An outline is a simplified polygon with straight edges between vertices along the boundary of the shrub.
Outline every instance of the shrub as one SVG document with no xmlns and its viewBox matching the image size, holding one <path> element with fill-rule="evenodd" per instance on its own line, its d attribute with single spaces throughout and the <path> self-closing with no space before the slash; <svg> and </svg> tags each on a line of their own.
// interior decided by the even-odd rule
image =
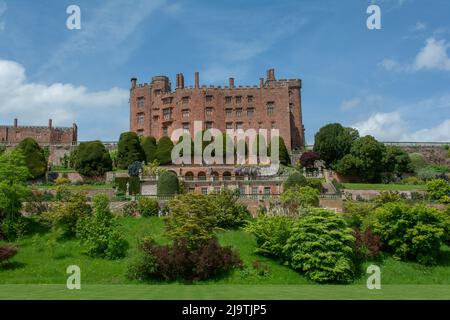
<svg viewBox="0 0 450 320">
<path fill-rule="evenodd" d="M 307 181 L 305 177 L 300 173 L 295 171 L 296 172 L 291 173 L 284 183 L 283 186 L 283 190 L 286 190 L 294 186 L 305 186 L 307 185 Z"/>
<path fill-rule="evenodd" d="M 316 189 L 319 193 L 322 193 L 323 189 L 322 180 L 318 178 L 308 178 L 307 181 L 307 185 L 312 188 Z"/>
<path fill-rule="evenodd" d="M 148 198 L 140 198 L 138 201 L 138 209 L 141 216 L 146 217 L 154 216 L 158 216 L 159 206 L 158 202 L 156 199 Z"/>
<path fill-rule="evenodd" d="M 179 181 L 177 176 L 174 172 L 170 171 L 164 171 L 166 172 L 162 172 L 158 178 L 157 187 L 157 194 L 163 196 L 169 196 L 177 194 L 179 191 L 180 186 L 179 185 Z"/>
<path fill-rule="evenodd" d="M 237 202 L 239 197 L 239 190 L 223 189 L 217 193 L 213 193 L 209 195 L 214 203 L 218 211 L 214 213 L 217 217 L 217 226 L 223 228 L 238 228 L 244 225 L 247 220 L 251 218 L 251 214 L 245 205 Z"/>
<path fill-rule="evenodd" d="M 134 195 L 139 194 L 141 190 L 140 187 L 140 179 L 139 177 L 131 176 L 129 178 L 129 193 L 130 195 Z"/>
<path fill-rule="evenodd" d="M 128 173 L 130 177 L 138 177 L 141 172 L 142 168 L 142 163 L 138 161 L 135 161 L 129 165 L 128 168 Z"/>
<path fill-rule="evenodd" d="M 117 167 L 121 169 L 127 169 L 129 165 L 135 161 L 139 161 L 140 162 L 145 160 L 145 154 L 141 146 L 138 135 L 134 132 L 125 132 L 120 135 L 118 144 Z"/>
<path fill-rule="evenodd" d="M 409 155 L 411 163 L 411 168 L 412 168 L 414 172 L 418 173 L 420 169 L 421 169 L 425 168 L 428 164 L 425 158 L 422 154 L 418 153 L 410 153 Z"/>
<path fill-rule="evenodd" d="M 156 154 L 157 146 L 156 139 L 151 136 L 147 136 L 149 137 L 144 137 L 141 141 L 141 145 L 146 157 L 146 163 L 150 163 L 156 160 Z"/>
<path fill-rule="evenodd" d="M 185 240 L 178 241 L 171 245 L 166 245 L 158 246 L 151 240 L 144 241 L 141 246 L 142 256 L 138 262 L 130 266 L 128 274 L 131 278 L 142 280 L 148 280 L 152 279 L 168 281 L 180 280 L 193 281 L 205 280 L 227 272 L 237 267 L 241 267 L 242 263 L 237 252 L 228 247 L 221 247 L 216 238 L 211 238 L 201 246 L 192 250 Z"/>
<path fill-rule="evenodd" d="M 41 219 L 42 221 L 50 226 L 64 238 L 69 238 L 75 236 L 76 232 L 76 226 L 79 220 L 87 216 L 91 213 L 91 208 L 87 203 L 87 198 L 85 194 L 81 192 L 69 192 L 64 189 L 59 189 L 63 191 L 61 196 L 60 201 L 52 203 L 49 211 L 42 214 Z"/>
<path fill-rule="evenodd" d="M 114 180 L 114 185 L 118 190 L 119 192 L 126 193 L 127 191 L 127 184 L 129 181 L 129 177 L 115 177 Z"/>
<path fill-rule="evenodd" d="M 20 217 L 16 217 L 14 218 L 3 219 L 0 224 L 0 239 L 4 239 L 6 240 L 13 241 L 21 238 L 25 235 L 27 231 L 28 221 L 26 218 Z"/>
<path fill-rule="evenodd" d="M 318 160 L 320 160 L 320 157 L 318 153 L 312 151 L 303 152 L 300 158 L 300 162 L 301 166 L 309 170 L 314 169 L 315 162 Z"/>
<path fill-rule="evenodd" d="M 428 199 L 441 201 L 445 199 L 444 197 L 449 196 L 450 194 L 450 183 L 442 179 L 434 179 L 432 180 L 427 182 L 426 186 L 427 188 L 427 194 L 429 198 Z"/>
<path fill-rule="evenodd" d="M 173 143 L 169 137 L 165 136 L 163 136 L 159 141 L 157 147 L 156 154 L 156 158 L 161 165 L 171 164 L 172 160 L 171 159 L 171 153 L 174 146 Z"/>
<path fill-rule="evenodd" d="M 92 177 L 102 176 L 108 171 L 112 170 L 112 161 L 108 152 L 105 147 L 99 140 L 95 141 L 84 142 L 80 143 L 77 148 L 77 153 L 75 163 L 75 169 L 81 174 L 85 176 Z"/>
<path fill-rule="evenodd" d="M 284 261 L 288 261 L 288 257 L 286 257 L 283 249 L 291 235 L 292 225 L 295 220 L 292 218 L 285 216 L 260 216 L 254 221 L 248 224 L 245 229 L 248 232 L 254 235 L 256 239 L 256 244 L 257 248 L 254 252 L 259 254 L 278 258 Z"/>
<path fill-rule="evenodd" d="M 304 187 L 295 186 L 283 191 L 280 198 L 283 207 L 287 209 L 288 214 L 295 215 L 299 213 L 298 210 L 300 208 L 315 207 L 319 207 L 319 192 L 315 189 L 308 186 Z"/>
<path fill-rule="evenodd" d="M 348 283 L 353 280 L 355 274 L 354 255 L 354 244 L 355 240 L 352 233 L 352 229 L 347 227 L 344 220 L 333 212 L 326 210 L 320 209 L 312 211 L 302 218 L 297 220 L 285 247 L 285 253 L 289 258 L 291 267 L 305 274 L 305 276 L 314 281 L 321 283 Z"/>
<path fill-rule="evenodd" d="M 132 217 L 136 217 L 140 215 L 139 205 L 137 201 L 128 201 L 130 202 L 126 202 L 122 208 L 122 215 L 125 216 Z"/>
<path fill-rule="evenodd" d="M 364 261 L 377 259 L 381 253 L 381 245 L 380 236 L 374 235 L 371 229 L 367 229 L 363 232 L 357 229 L 355 229 L 353 233 L 355 240 L 355 249 L 356 257 L 358 261 Z"/>
<path fill-rule="evenodd" d="M 414 176 L 410 176 L 401 180 L 402 185 L 403 184 L 414 185 L 420 185 L 424 184 L 424 181 L 420 180 L 418 177 Z"/>
<path fill-rule="evenodd" d="M 384 190 L 379 193 L 373 200 L 374 203 L 378 206 L 380 206 L 386 203 L 403 201 L 406 197 L 404 194 L 397 191 L 388 190 Z"/>
<path fill-rule="evenodd" d="M 383 248 L 393 253 L 395 257 L 404 260 L 415 260 L 422 264 L 432 264 L 436 263 L 437 258 L 441 244 L 444 239 L 444 223 L 438 210 L 421 205 L 411 206 L 400 202 L 396 203 L 388 203 L 375 210 L 376 220 L 373 226 L 373 230 L 375 234 L 380 235 Z"/>
<path fill-rule="evenodd" d="M 18 250 L 16 246 L 10 245 L 0 245 L 0 266 L 8 262 L 9 258 L 10 259 L 17 254 Z"/>
<path fill-rule="evenodd" d="M 50 201 L 53 197 L 52 193 L 46 192 L 42 192 L 37 190 L 33 190 L 26 199 L 26 203 L 23 208 L 24 212 L 25 212 L 30 215 L 38 215 L 43 213 L 44 212 L 48 211 L 49 207 L 48 201 Z"/>
<path fill-rule="evenodd" d="M 60 185 L 69 184 L 70 182 L 71 181 L 67 178 L 63 177 L 58 177 L 57 179 L 56 177 L 55 183 L 56 185 Z"/>
<path fill-rule="evenodd" d="M 78 221 L 76 231 L 77 235 L 85 249 L 85 253 L 92 257 L 98 257 L 112 259 L 117 259 L 125 256 L 128 247 L 128 243 L 119 231 L 117 227 L 117 223 L 112 214 L 109 208 L 109 200 L 107 196 L 103 194 L 98 194 L 94 196 L 93 203 L 93 214 Z"/>
<path fill-rule="evenodd" d="M 34 139 L 30 138 L 26 138 L 20 142 L 17 147 L 22 153 L 25 159 L 26 165 L 30 173 L 30 179 L 36 179 L 44 177 L 47 170 L 47 159 L 44 154 L 44 151 Z"/>
<path fill-rule="evenodd" d="M 444 174 L 432 166 L 426 166 L 418 171 L 418 176 L 421 180 L 425 180 L 425 181 L 442 178 L 444 175 Z"/>
</svg>

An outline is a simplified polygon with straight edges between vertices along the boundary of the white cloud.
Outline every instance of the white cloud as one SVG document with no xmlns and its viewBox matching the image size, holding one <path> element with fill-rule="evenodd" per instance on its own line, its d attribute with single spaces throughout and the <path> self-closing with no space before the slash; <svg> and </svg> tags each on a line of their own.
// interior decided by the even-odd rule
<svg viewBox="0 0 450 320">
<path fill-rule="evenodd" d="M 361 102 L 361 99 L 359 98 L 352 98 L 354 99 L 345 100 L 341 103 L 341 107 L 340 107 L 342 111 L 346 111 L 351 110 L 360 106 Z"/>
<path fill-rule="evenodd" d="M 98 139 L 116 139 L 117 130 L 128 128 L 128 117 L 123 117 L 123 110 L 128 114 L 128 103 L 129 91 L 115 87 L 105 91 L 89 91 L 85 86 L 75 86 L 71 84 L 55 83 L 49 85 L 31 82 L 27 82 L 25 69 L 21 64 L 6 60 L 0 60 L 0 118 L 9 119 L 18 118 L 21 124 L 40 125 L 45 125 L 48 119 L 53 118 L 55 126 L 69 126 L 74 122 L 79 124 L 81 136 Z M 100 136 L 92 136 L 92 132 L 100 133 Z M 89 127 L 95 123 L 95 127 Z"/>
<path fill-rule="evenodd" d="M 436 126 L 431 128 L 427 128 L 411 132 L 408 128 L 407 124 L 403 119 L 399 111 L 394 112 L 386 113 L 376 113 L 371 115 L 367 120 L 361 121 L 351 125 L 351 126 L 359 130 L 361 136 L 367 135 L 371 135 L 382 141 L 398 141 L 439 142 L 450 142 L 450 119 L 445 120 Z"/>
<path fill-rule="evenodd" d="M 427 28 L 426 24 L 420 21 L 417 21 L 414 27 L 413 26 L 413 31 L 422 31 L 426 29 Z"/>
<path fill-rule="evenodd" d="M 433 38 L 430 38 L 426 40 L 425 48 L 424 46 L 417 55 L 413 64 L 414 70 L 420 70 L 425 69 L 430 70 L 434 69 L 437 70 L 445 70 L 450 71 L 450 59 L 447 54 L 447 50 L 450 46 L 450 44 L 443 40 L 437 40 Z"/>
</svg>

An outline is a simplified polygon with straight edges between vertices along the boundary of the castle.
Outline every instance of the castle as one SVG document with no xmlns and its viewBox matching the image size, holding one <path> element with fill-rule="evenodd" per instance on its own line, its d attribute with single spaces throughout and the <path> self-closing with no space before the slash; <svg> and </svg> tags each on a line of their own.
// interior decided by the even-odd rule
<svg viewBox="0 0 450 320">
<path fill-rule="evenodd" d="M 72 145 L 77 143 L 77 125 L 75 124 L 71 127 L 54 127 L 52 123 L 52 119 L 49 119 L 48 126 L 18 126 L 18 119 L 14 119 L 14 123 L 12 126 L 0 125 L 0 143 L 10 145 L 16 145 L 26 138 L 32 138 L 37 141 L 41 145 Z"/>
<path fill-rule="evenodd" d="M 181 128 L 189 131 L 193 135 L 194 121 L 202 121 L 205 129 L 216 128 L 223 132 L 227 129 L 267 129 L 270 133 L 270 129 L 278 129 L 288 148 L 292 150 L 303 149 L 305 142 L 302 118 L 301 95 L 301 79 L 275 80 L 275 69 L 268 69 L 266 79 L 260 78 L 259 86 L 235 86 L 235 79 L 230 77 L 228 86 L 200 86 L 199 73 L 195 72 L 194 86 L 185 86 L 183 73 L 176 74 L 176 89 L 172 91 L 170 79 L 166 76 L 153 76 L 151 83 L 137 84 L 137 78 L 131 78 L 130 101 L 130 130 L 144 136 L 154 136 L 157 140 L 163 136 L 171 136 L 173 130 Z"/>
</svg>

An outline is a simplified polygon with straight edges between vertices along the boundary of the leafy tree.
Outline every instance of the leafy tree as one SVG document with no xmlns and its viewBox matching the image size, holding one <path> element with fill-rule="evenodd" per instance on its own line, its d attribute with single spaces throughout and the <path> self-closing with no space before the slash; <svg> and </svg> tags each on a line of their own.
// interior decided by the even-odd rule
<svg viewBox="0 0 450 320">
<path fill-rule="evenodd" d="M 44 177 L 47 170 L 47 159 L 44 154 L 44 151 L 34 139 L 30 138 L 26 138 L 20 142 L 17 147 L 22 153 L 25 159 L 26 165 L 30 173 L 30 179 L 36 179 Z"/>
<path fill-rule="evenodd" d="M 109 198 L 104 194 L 98 194 L 94 196 L 93 202 L 93 214 L 84 218 L 79 220 L 76 227 L 76 233 L 85 249 L 86 254 L 93 257 L 98 257 L 110 259 L 117 259 L 125 256 L 128 247 L 128 243 L 118 229 L 118 225 L 109 208 Z"/>
<path fill-rule="evenodd" d="M 402 174 L 408 172 L 412 172 L 411 160 L 408 154 L 400 148 L 396 146 L 386 146 L 385 150 L 383 162 L 385 166 L 384 171 L 394 174 L 397 177 L 401 177 Z"/>
<path fill-rule="evenodd" d="M 138 161 L 135 161 L 129 165 L 128 168 L 128 173 L 130 177 L 138 177 L 142 169 L 142 163 Z"/>
<path fill-rule="evenodd" d="M 169 137 L 165 136 L 163 136 L 159 141 L 157 147 L 156 154 L 156 158 L 161 165 L 171 164 L 172 160 L 171 157 L 171 153 L 174 146 L 173 143 Z"/>
<path fill-rule="evenodd" d="M 180 186 L 179 185 L 179 181 L 177 176 L 174 172 L 170 171 L 164 171 L 166 172 L 162 172 L 158 178 L 157 187 L 157 191 L 158 195 L 167 196 L 176 195 L 179 191 Z"/>
<path fill-rule="evenodd" d="M 418 153 L 410 153 L 409 156 L 411 162 L 411 166 L 414 172 L 418 173 L 419 170 L 425 168 L 428 164 L 425 158 L 422 154 Z"/>
<path fill-rule="evenodd" d="M 154 161 L 156 159 L 157 143 L 156 139 L 152 136 L 147 136 L 149 137 L 144 137 L 141 141 L 141 145 L 144 152 L 145 153 L 146 163 L 150 163 Z"/>
<path fill-rule="evenodd" d="M 320 157 L 318 153 L 312 151 L 308 151 L 306 152 L 305 152 L 301 155 L 300 160 L 301 166 L 309 170 L 314 169 L 315 162 L 318 160 L 320 160 Z"/>
<path fill-rule="evenodd" d="M 426 185 L 427 189 L 427 193 L 428 197 L 432 200 L 438 200 L 444 203 L 443 199 L 450 196 L 450 183 L 442 179 L 434 179 L 429 181 L 428 181 Z"/>
<path fill-rule="evenodd" d="M 318 153 L 321 159 L 325 161 L 326 165 L 330 168 L 334 168 L 338 161 L 344 157 L 345 155 L 349 153 L 353 143 L 359 136 L 358 132 L 355 129 L 343 127 L 340 123 L 331 123 L 333 124 L 328 124 L 321 128 L 315 135 L 314 148 L 314 152 Z"/>
<path fill-rule="evenodd" d="M 287 166 L 291 165 L 291 159 L 288 151 L 283 138 L 280 136 L 278 137 L 273 137 L 269 145 L 269 154 L 272 155 L 272 143 L 274 139 L 278 139 L 279 150 L 279 161 L 281 165 L 283 165 Z"/>
<path fill-rule="evenodd" d="M 280 198 L 282 204 L 288 211 L 289 215 L 296 215 L 299 213 L 298 210 L 300 208 L 315 207 L 319 207 L 319 192 L 318 190 L 308 186 L 302 187 L 294 186 L 283 191 Z"/>
<path fill-rule="evenodd" d="M 80 174 L 91 177 L 96 176 L 102 176 L 108 171 L 112 170 L 112 161 L 109 153 L 104 146 L 100 141 L 96 140 L 97 141 L 81 142 L 77 148 L 77 152 L 75 164 L 75 168 Z"/>
<path fill-rule="evenodd" d="M 120 135 L 118 144 L 117 167 L 121 169 L 127 169 L 129 165 L 135 161 L 145 161 L 145 155 L 144 151 L 141 146 L 138 135 L 134 132 L 125 132 Z"/>
<path fill-rule="evenodd" d="M 237 228 L 242 226 L 252 217 L 246 206 L 238 202 L 239 196 L 239 190 L 223 189 L 219 192 L 210 194 L 209 196 L 215 204 L 215 206 L 219 210 L 213 214 L 217 215 L 217 226 L 223 228 Z"/>
<path fill-rule="evenodd" d="M 371 136 L 366 136 L 356 139 L 351 147 L 350 154 L 345 156 L 337 163 L 336 168 L 337 172 L 343 175 L 356 175 L 361 179 L 366 181 L 375 182 L 380 180 L 381 174 L 384 170 L 383 159 L 385 149 L 384 145 Z"/>
<path fill-rule="evenodd" d="M 321 283 L 348 283 L 352 281 L 355 275 L 354 254 L 354 245 L 355 239 L 353 235 L 352 229 L 348 228 L 344 220 L 334 212 L 322 209 L 315 209 L 303 217 L 297 220 L 292 229 L 290 238 L 288 239 L 285 248 L 285 253 L 289 258 L 291 267 L 303 273 L 311 280 Z"/>
<path fill-rule="evenodd" d="M 184 240 L 188 241 L 188 246 L 190 249 L 199 247 L 204 244 L 210 239 L 214 237 L 214 232 L 217 226 L 217 217 L 215 213 L 219 211 L 219 209 L 211 197 L 202 194 L 192 193 L 177 196 L 168 202 L 168 206 L 170 213 L 166 218 L 166 234 L 175 242 Z"/>
<path fill-rule="evenodd" d="M 375 210 L 376 219 L 372 227 L 375 234 L 380 235 L 383 249 L 393 253 L 395 257 L 404 260 L 414 260 L 427 265 L 436 263 L 440 248 L 445 237 L 445 226 L 442 217 L 437 209 L 427 207 L 423 205 L 408 206 L 408 205 L 399 201 L 394 203 L 388 203 Z"/>
<path fill-rule="evenodd" d="M 156 199 L 148 198 L 140 198 L 138 201 L 138 210 L 141 216 L 146 217 L 154 216 L 158 216 L 159 206 L 158 202 Z"/>
<path fill-rule="evenodd" d="M 301 186 L 299 187 L 306 186 L 307 184 L 307 180 L 302 174 L 297 171 L 293 171 L 295 172 L 291 173 L 284 183 L 283 186 L 283 190 L 287 190 L 295 186 Z"/>
</svg>

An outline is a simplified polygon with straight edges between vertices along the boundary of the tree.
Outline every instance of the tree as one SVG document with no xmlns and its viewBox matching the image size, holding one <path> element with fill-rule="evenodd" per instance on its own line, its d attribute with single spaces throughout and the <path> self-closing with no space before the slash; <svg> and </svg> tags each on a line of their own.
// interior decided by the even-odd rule
<svg viewBox="0 0 450 320">
<path fill-rule="evenodd" d="M 150 163 L 154 161 L 156 158 L 157 143 L 155 138 L 152 136 L 147 136 L 149 137 L 144 137 L 141 142 L 141 145 L 144 152 L 145 153 L 146 163 Z"/>
<path fill-rule="evenodd" d="M 381 177 L 381 173 L 385 171 L 383 160 L 385 149 L 384 145 L 380 143 L 373 137 L 368 135 L 369 136 L 361 137 L 354 141 L 351 147 L 350 154 L 345 156 L 337 163 L 336 168 L 337 172 L 343 175 L 356 175 L 361 179 L 366 181 L 373 182 L 379 181 Z"/>
<path fill-rule="evenodd" d="M 419 171 L 419 170 L 424 168 L 428 165 L 427 161 L 423 155 L 419 153 L 410 153 L 409 156 L 411 163 L 411 168 L 412 168 L 414 172 L 418 173 Z"/>
<path fill-rule="evenodd" d="M 321 283 L 348 283 L 352 281 L 355 275 L 354 254 L 354 245 L 355 239 L 353 235 L 352 229 L 348 228 L 343 218 L 332 211 L 321 209 L 314 209 L 295 223 L 290 236 L 285 247 L 285 253 L 289 258 L 291 267 L 303 273 L 311 280 Z"/>
<path fill-rule="evenodd" d="M 287 149 L 284 141 L 282 137 L 280 136 L 278 137 L 273 137 L 270 144 L 269 145 L 269 150 L 271 157 L 272 155 L 272 145 L 273 139 L 278 139 L 279 150 L 279 163 L 282 165 L 288 166 L 291 165 L 291 161 L 289 153 Z"/>
<path fill-rule="evenodd" d="M 207 195 L 212 198 L 212 200 L 215 204 L 218 210 L 215 214 L 217 215 L 217 226 L 223 228 L 238 228 L 244 225 L 248 219 L 252 217 L 246 206 L 238 202 L 239 194 L 239 190 L 237 189 L 233 190 L 229 189 L 223 189 L 219 192 Z"/>
<path fill-rule="evenodd" d="M 47 170 L 47 160 L 44 154 L 44 151 L 34 139 L 30 138 L 26 138 L 21 141 L 17 147 L 22 153 L 25 159 L 26 165 L 30 173 L 30 179 L 36 179 L 44 177 Z"/>
<path fill-rule="evenodd" d="M 135 161 L 145 161 L 145 155 L 144 151 L 141 146 L 138 135 L 134 132 L 123 132 L 120 136 L 118 144 L 118 148 L 117 163 L 118 168 L 123 169 L 127 169 L 129 165 Z"/>
<path fill-rule="evenodd" d="M 177 194 L 179 191 L 180 186 L 179 185 L 179 181 L 177 176 L 174 172 L 170 171 L 163 171 L 158 178 L 157 187 L 157 194 L 163 196 L 171 196 Z"/>
<path fill-rule="evenodd" d="M 300 162 L 302 166 L 303 167 L 309 170 L 310 170 L 314 169 L 315 163 L 316 161 L 320 160 L 320 157 L 318 153 L 311 151 L 307 151 L 302 154 L 300 158 Z"/>
<path fill-rule="evenodd" d="M 159 141 L 157 147 L 156 153 L 156 157 L 158 161 L 161 165 L 171 164 L 172 160 L 171 157 L 171 153 L 174 146 L 173 143 L 169 137 L 165 136 L 163 136 Z"/>
<path fill-rule="evenodd" d="M 412 172 L 411 160 L 408 154 L 400 148 L 396 146 L 387 146 L 385 149 L 384 157 L 383 161 L 385 166 L 384 169 L 385 172 L 391 173 L 397 177 L 400 177 L 404 173 L 408 172 Z"/>
<path fill-rule="evenodd" d="M 446 181 L 443 179 L 434 179 L 429 181 L 428 181 L 426 185 L 427 189 L 427 193 L 428 197 L 432 200 L 438 200 L 442 202 L 444 202 L 443 200 L 450 196 L 450 183 Z"/>
<path fill-rule="evenodd" d="M 300 173 L 297 171 L 293 171 L 295 172 L 291 173 L 284 183 L 283 186 L 283 190 L 287 190 L 295 186 L 305 186 L 307 185 L 307 181 L 305 177 Z"/>
<path fill-rule="evenodd" d="M 319 207 L 319 192 L 318 190 L 308 186 L 304 187 L 294 186 L 283 191 L 280 198 L 282 204 L 288 211 L 289 215 L 298 215 L 298 208 Z"/>
<path fill-rule="evenodd" d="M 104 175 L 108 171 L 112 170 L 112 161 L 109 153 L 104 146 L 100 141 L 96 140 L 97 141 L 81 142 L 77 148 L 77 153 L 75 165 L 75 168 L 80 174 L 91 177 Z"/>
<path fill-rule="evenodd" d="M 360 136 L 354 128 L 346 128 L 338 123 L 331 123 L 333 124 L 328 124 L 321 128 L 315 135 L 314 147 L 313 151 L 319 154 L 320 158 L 325 161 L 326 165 L 330 168 L 334 168 L 338 160 L 342 159 L 345 155 L 349 153 L 353 142 Z"/>
</svg>

